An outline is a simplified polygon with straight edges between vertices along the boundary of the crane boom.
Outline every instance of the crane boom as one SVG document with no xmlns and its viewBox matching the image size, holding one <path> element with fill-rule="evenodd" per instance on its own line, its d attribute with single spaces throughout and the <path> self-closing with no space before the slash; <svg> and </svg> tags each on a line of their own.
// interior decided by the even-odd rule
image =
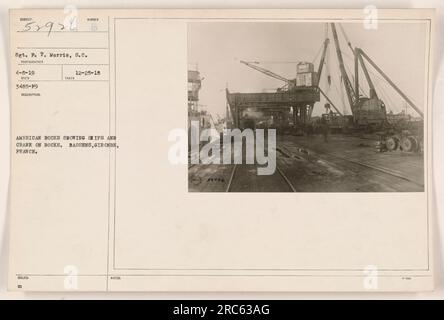
<svg viewBox="0 0 444 320">
<path fill-rule="evenodd" d="M 376 71 L 378 71 L 383 78 L 387 81 L 400 96 L 404 98 L 409 105 L 423 118 L 423 113 L 401 90 L 379 67 L 364 51 L 360 50 L 360 54 L 374 67 Z"/>
<path fill-rule="evenodd" d="M 355 48 L 355 57 L 359 62 L 364 73 L 366 79 L 369 86 L 370 90 L 369 94 L 370 98 L 374 98 L 378 99 L 378 96 L 375 87 L 371 78 L 368 71 L 362 56 L 363 51 L 359 48 Z M 358 75 L 358 70 L 356 70 L 355 75 L 356 80 L 357 82 L 359 78 Z M 357 90 L 359 90 L 358 87 L 357 85 Z"/>
<path fill-rule="evenodd" d="M 340 116 L 344 116 L 343 115 L 339 110 L 329 98 L 324 91 L 321 91 L 323 90 L 319 88 L 320 93 L 321 93 L 330 104 L 336 111 Z"/>
<path fill-rule="evenodd" d="M 329 40 L 327 37 L 324 41 L 323 53 L 322 54 L 319 65 L 317 75 L 318 75 L 317 78 L 318 79 L 316 85 L 319 86 L 320 79 L 323 68 L 323 67 L 325 60 L 326 55 L 329 42 Z"/>
<path fill-rule="evenodd" d="M 343 80 L 347 96 L 352 112 L 357 101 L 357 94 L 355 93 L 349 78 L 346 71 L 339 43 L 338 36 L 335 25 L 334 23 L 331 23 L 331 27 L 335 44 L 337 56 L 339 63 L 340 70 L 342 79 Z"/>
<path fill-rule="evenodd" d="M 264 68 L 258 66 L 249 62 L 243 61 L 241 60 L 240 62 L 258 71 L 274 78 L 280 80 L 284 82 L 289 83 L 292 81 L 279 75 L 275 73 Z"/>
</svg>

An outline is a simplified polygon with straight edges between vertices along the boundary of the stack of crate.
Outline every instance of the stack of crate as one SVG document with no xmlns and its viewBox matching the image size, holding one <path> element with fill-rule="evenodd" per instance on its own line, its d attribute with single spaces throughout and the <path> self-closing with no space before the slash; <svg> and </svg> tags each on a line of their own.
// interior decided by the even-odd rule
<svg viewBox="0 0 444 320">
<path fill-rule="evenodd" d="M 317 74 L 318 73 L 314 72 L 314 67 L 313 63 L 305 62 L 299 62 L 297 65 L 296 85 L 299 87 L 309 87 L 317 85 Z"/>
</svg>

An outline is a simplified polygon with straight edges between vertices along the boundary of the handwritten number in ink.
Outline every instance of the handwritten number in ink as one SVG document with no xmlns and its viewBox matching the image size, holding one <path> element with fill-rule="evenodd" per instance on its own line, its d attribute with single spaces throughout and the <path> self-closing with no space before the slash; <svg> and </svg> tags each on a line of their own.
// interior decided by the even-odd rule
<svg viewBox="0 0 444 320">
<path fill-rule="evenodd" d="M 50 28 L 48 29 L 48 33 L 47 35 L 49 36 L 51 34 L 54 24 L 53 22 L 47 22 L 45 25 L 45 27 Z"/>
</svg>

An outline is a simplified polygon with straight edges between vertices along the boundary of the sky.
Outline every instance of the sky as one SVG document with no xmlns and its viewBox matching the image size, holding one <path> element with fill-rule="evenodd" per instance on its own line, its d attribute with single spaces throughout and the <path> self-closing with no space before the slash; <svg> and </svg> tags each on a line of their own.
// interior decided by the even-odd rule
<svg viewBox="0 0 444 320">
<path fill-rule="evenodd" d="M 284 83 L 241 64 L 240 60 L 261 62 L 259 65 L 289 79 L 296 77 L 296 63 L 302 61 L 314 62 L 316 71 L 319 64 L 320 52 L 326 33 L 326 23 L 298 22 L 193 22 L 188 24 L 188 58 L 189 68 L 197 68 L 204 79 L 200 93 L 200 103 L 202 108 L 215 115 L 225 116 L 226 105 L 225 90 L 226 86 L 232 92 L 256 92 L 273 91 Z M 424 111 L 425 95 L 424 84 L 426 72 L 426 37 L 427 25 L 423 22 L 407 22 L 397 23 L 380 22 L 377 29 L 365 29 L 361 23 L 341 23 L 353 47 L 360 47 L 420 109 Z M 340 78 L 339 69 L 330 26 L 328 36 L 330 40 L 327 62 L 322 73 L 320 86 L 338 108 L 346 114 L 351 113 Z M 406 103 L 369 64 L 366 64 L 374 81 L 378 94 L 386 104 L 388 111 L 399 112 L 405 108 Z M 345 40 L 338 25 L 337 30 L 347 70 L 354 71 L 352 53 Z M 313 115 L 323 114 L 325 100 L 321 96 L 321 101 L 315 104 Z M 368 95 L 368 87 L 364 80 L 363 73 L 360 71 L 360 81 L 363 85 L 364 92 Z M 327 83 L 327 74 L 331 74 L 332 82 L 330 87 Z M 416 115 L 414 110 L 408 106 L 409 114 Z"/>
</svg>

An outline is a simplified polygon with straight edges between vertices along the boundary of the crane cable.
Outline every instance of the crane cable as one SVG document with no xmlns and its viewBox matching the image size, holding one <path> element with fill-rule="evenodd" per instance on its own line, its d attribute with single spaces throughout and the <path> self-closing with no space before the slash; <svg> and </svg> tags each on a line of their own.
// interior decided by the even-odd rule
<svg viewBox="0 0 444 320">
<path fill-rule="evenodd" d="M 381 84 L 377 79 L 373 79 L 373 82 L 375 82 L 375 87 L 377 86 L 379 90 L 392 106 L 396 106 L 395 105 L 389 95 Z M 344 38 L 346 41 L 348 46 L 354 55 L 354 50 L 342 24 L 338 23 L 342 34 L 343 34 Z M 384 83 L 387 84 L 387 82 L 382 76 L 375 72 L 371 69 L 367 68 L 368 72 L 370 73 Z M 343 51 L 342 50 L 343 55 L 350 59 L 354 61 L 354 57 L 353 60 L 348 54 Z M 416 103 L 413 99 L 408 96 L 407 95 L 408 98 L 416 104 Z M 362 92 L 362 89 L 360 85 L 359 87 L 359 91 Z M 363 82 L 360 78 L 361 84 L 367 82 Z M 348 69 L 347 66 L 346 64 L 346 68 Z M 405 99 L 401 99 L 404 100 L 405 103 Z M 343 96 L 340 97 L 343 98 Z M 352 74 L 354 73 L 349 73 Z M 341 80 L 342 82 L 342 77 Z"/>
<path fill-rule="evenodd" d="M 326 56 L 326 62 L 327 80 L 328 88 L 326 91 L 327 94 L 332 87 L 334 87 L 333 88 L 339 96 L 341 101 L 342 108 L 342 112 L 344 115 L 348 113 L 347 110 L 345 100 L 344 90 L 343 86 L 338 87 L 336 83 L 336 81 L 333 81 L 331 73 L 331 56 L 330 45 L 327 49 Z M 328 23 L 326 24 L 325 33 L 325 38 L 328 38 L 328 31 L 329 33 Z M 340 80 L 342 83 L 342 78 L 340 75 Z"/>
<path fill-rule="evenodd" d="M 313 60 L 312 61 L 313 65 L 314 64 L 320 55 L 320 54 L 322 51 L 324 45 L 322 44 L 320 48 L 318 50 Z"/>
<path fill-rule="evenodd" d="M 324 47 L 324 43 L 323 41 L 315 56 L 313 60 L 312 61 L 313 65 L 315 62 L 318 58 Z M 326 23 L 325 26 L 324 33 L 325 31 L 324 35 L 324 39 L 327 39 L 328 37 L 328 23 Z"/>
<path fill-rule="evenodd" d="M 325 54 L 324 64 L 325 66 L 325 72 L 324 72 L 326 75 L 325 79 L 326 85 L 326 89 L 324 94 L 328 96 L 329 92 L 330 92 L 331 86 L 332 80 L 331 82 L 330 63 L 330 46 L 327 46 Z M 326 22 L 324 32 L 325 30 L 324 39 L 328 39 L 328 22 L 327 24 Z M 325 44 L 323 43 L 320 50 L 317 55 L 319 55 Z M 321 80 L 320 78 L 319 81 Z"/>
<path fill-rule="evenodd" d="M 348 37 L 341 23 L 338 23 L 339 26 L 342 34 L 343 34 L 344 38 L 346 41 L 348 46 L 354 54 L 354 50 Z"/>
<path fill-rule="evenodd" d="M 395 108 L 396 105 L 392 99 L 391 100 L 389 93 L 388 95 L 383 85 L 381 85 L 385 83 L 383 82 L 376 81 L 375 84 L 378 88 L 382 94 L 383 98 L 390 103 L 391 108 L 390 109 L 389 107 L 390 111 L 394 111 L 398 112 L 399 109 Z"/>
<path fill-rule="evenodd" d="M 340 23 L 338 23 L 342 34 L 348 46 L 354 55 L 354 50 L 352 45 L 348 37 L 342 24 Z M 367 96 L 363 90 L 361 86 L 359 86 L 359 92 L 354 93 L 358 96 L 359 99 L 359 95 L 362 94 L 363 96 Z M 352 80 L 354 81 L 355 76 L 350 70 L 346 64 L 345 65 L 350 75 L 352 75 Z M 359 75 L 358 75 L 360 83 L 364 83 L 362 77 L 363 76 L 359 77 Z M 344 56 L 345 56 L 351 59 L 349 55 L 347 53 L 343 52 L 342 52 Z M 354 57 L 352 60 L 353 60 L 354 63 Z"/>
<path fill-rule="evenodd" d="M 331 80 L 331 72 L 330 63 L 331 58 L 330 49 L 331 45 L 327 47 L 326 58 L 326 64 L 327 78 L 328 88 L 330 89 L 332 81 Z M 326 32 L 325 37 L 327 40 L 328 36 L 328 22 L 326 25 Z"/>
<path fill-rule="evenodd" d="M 378 73 L 373 70 L 374 69 L 367 68 L 368 72 L 373 76 L 374 76 L 373 81 L 376 81 L 376 78 L 380 80 L 382 82 L 386 84 L 387 84 L 387 81 Z M 350 57 L 348 54 L 344 53 L 344 56 L 351 60 L 355 58 Z M 416 104 L 417 104 L 417 102 L 409 96 L 407 97 Z M 402 100 L 404 100 L 403 98 Z"/>
</svg>

